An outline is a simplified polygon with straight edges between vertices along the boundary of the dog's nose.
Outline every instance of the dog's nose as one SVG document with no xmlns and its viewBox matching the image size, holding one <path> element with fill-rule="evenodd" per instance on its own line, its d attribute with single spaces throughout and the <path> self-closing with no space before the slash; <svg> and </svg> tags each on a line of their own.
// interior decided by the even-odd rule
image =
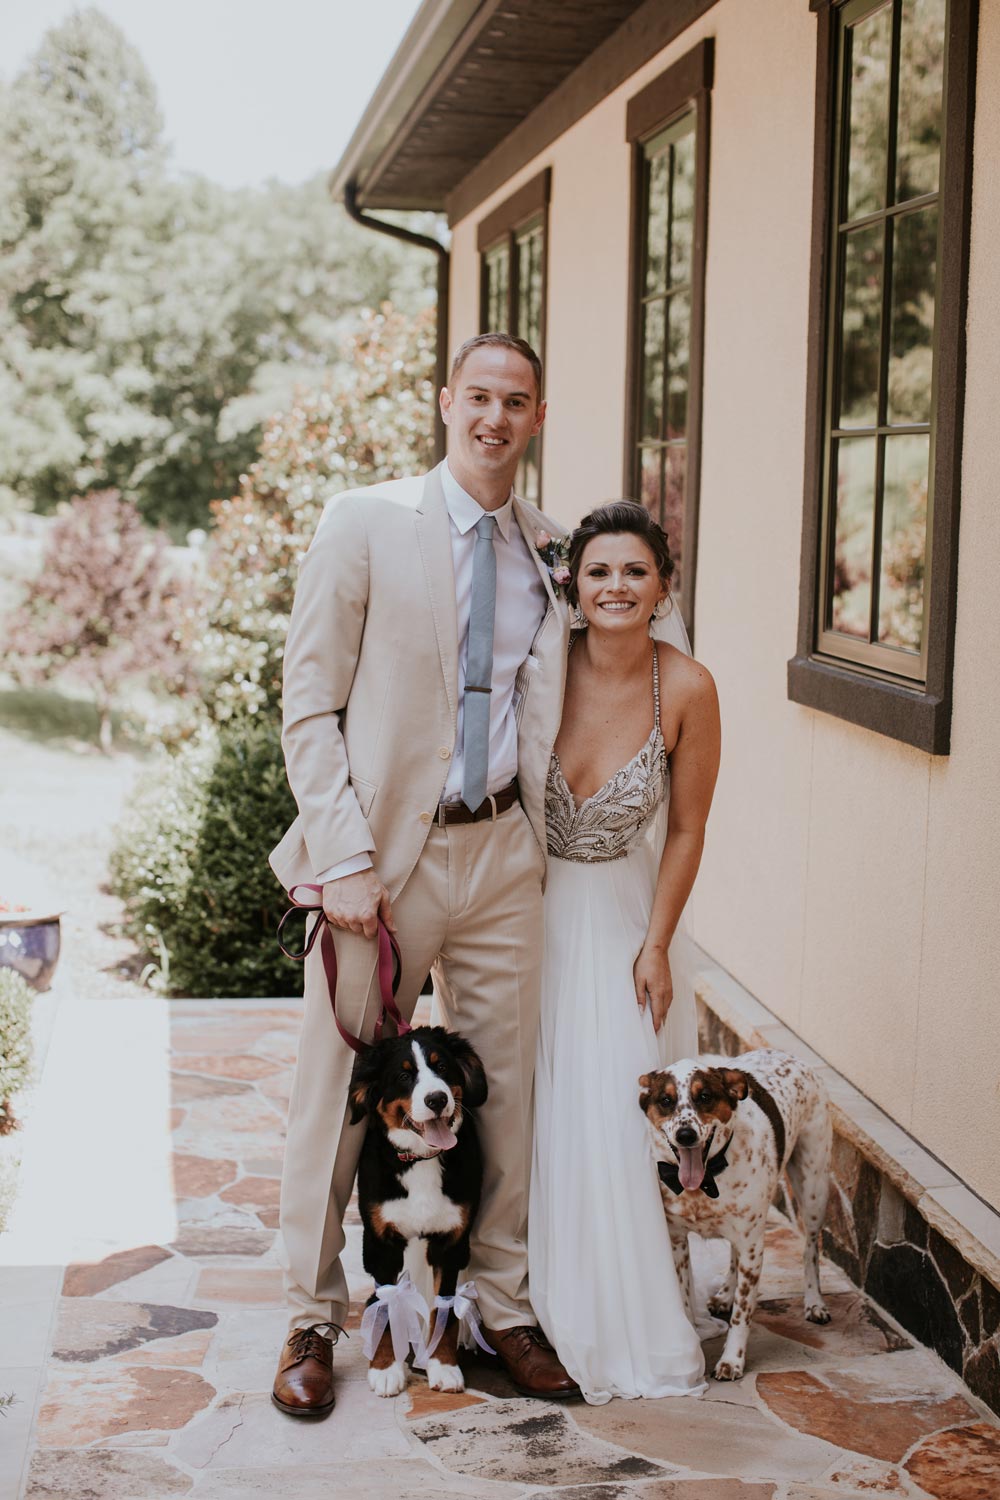
<svg viewBox="0 0 1000 1500">
<path fill-rule="evenodd" d="M 688 1124 L 678 1129 L 675 1134 L 675 1139 L 677 1144 L 683 1147 L 690 1147 L 696 1144 L 698 1140 L 698 1133 L 696 1129 Z"/>
<path fill-rule="evenodd" d="M 424 1102 L 426 1107 L 432 1111 L 436 1115 L 440 1115 L 447 1106 L 448 1100 L 447 1094 L 442 1091 L 436 1091 L 425 1096 Z"/>
</svg>

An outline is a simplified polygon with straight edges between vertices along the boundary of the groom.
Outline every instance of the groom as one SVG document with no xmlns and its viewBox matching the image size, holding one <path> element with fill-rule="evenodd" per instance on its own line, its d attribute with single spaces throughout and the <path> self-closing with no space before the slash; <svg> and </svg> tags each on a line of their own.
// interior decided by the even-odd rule
<svg viewBox="0 0 1000 1500">
<path fill-rule="evenodd" d="M 300 814 L 270 860 L 283 885 L 318 882 L 335 936 L 339 969 L 338 1010 L 346 1028 L 370 1038 L 378 992 L 374 936 L 378 917 L 397 932 L 404 964 L 397 1002 L 408 1020 L 432 964 L 444 1023 L 465 1035 L 484 1059 L 491 1091 L 478 1115 L 486 1172 L 469 1273 L 476 1280 L 486 1336 L 520 1392 L 552 1399 L 578 1392 L 535 1324 L 527 1284 L 526 1231 L 542 935 L 541 889 L 545 866 L 544 783 L 561 711 L 569 621 L 535 545 L 538 533 L 560 529 L 511 491 L 519 461 L 544 420 L 539 359 L 529 345 L 506 334 L 484 334 L 461 346 L 439 404 L 450 433 L 449 459 L 428 474 L 342 494 L 328 507 L 301 569 L 285 653 L 283 739 L 288 777 Z M 336 1031 L 318 944 L 306 962 L 304 1019 L 289 1112 L 280 1219 L 291 1332 L 280 1357 L 272 1398 L 288 1414 L 320 1417 L 334 1406 L 332 1347 L 348 1313 L 342 1221 L 353 1187 L 364 1127 L 347 1124 L 347 1097 L 353 1057 Z"/>
</svg>

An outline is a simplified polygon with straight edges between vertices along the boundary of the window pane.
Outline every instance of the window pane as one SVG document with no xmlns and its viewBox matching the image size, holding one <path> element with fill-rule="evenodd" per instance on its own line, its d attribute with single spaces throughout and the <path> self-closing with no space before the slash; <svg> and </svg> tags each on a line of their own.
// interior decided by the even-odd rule
<svg viewBox="0 0 1000 1500">
<path fill-rule="evenodd" d="M 487 323 L 487 331 L 508 331 L 508 295 L 510 254 L 508 246 L 503 244 L 488 252 L 486 256 L 487 290 L 486 301 Z"/>
<path fill-rule="evenodd" d="M 897 219 L 894 232 L 890 345 L 888 377 L 888 421 L 892 423 L 929 422 L 931 414 L 931 397 L 938 211 L 935 205 Z"/>
<path fill-rule="evenodd" d="M 665 454 L 665 471 L 663 517 L 662 525 L 667 535 L 671 553 L 677 566 L 672 582 L 673 589 L 679 593 L 683 585 L 682 573 L 687 445 L 683 443 L 669 445 Z"/>
<path fill-rule="evenodd" d="M 640 402 L 640 438 L 661 438 L 663 429 L 663 382 L 664 378 L 665 304 L 661 298 L 644 305 L 642 384 Z"/>
<path fill-rule="evenodd" d="M 691 320 L 690 295 L 686 292 L 674 294 L 669 300 L 668 309 L 669 337 L 668 362 L 667 435 L 670 439 L 685 438 L 687 430 L 687 408 L 688 400 L 690 325 Z"/>
<path fill-rule="evenodd" d="M 669 171 L 670 151 L 666 148 L 648 161 L 646 176 L 647 207 L 646 214 L 645 295 L 665 290 L 669 189 Z"/>
<path fill-rule="evenodd" d="M 832 584 L 832 630 L 868 641 L 870 636 L 871 576 L 873 535 L 876 450 L 876 438 L 853 438 L 839 440 L 837 456 L 835 537 Z"/>
<path fill-rule="evenodd" d="M 664 449 L 660 446 L 640 449 L 640 500 L 655 520 L 660 522 L 663 511 L 663 461 Z"/>
<path fill-rule="evenodd" d="M 883 208 L 885 204 L 891 40 L 891 7 L 887 6 L 860 21 L 851 29 L 850 129 L 847 201 L 847 220 L 853 220 Z"/>
<path fill-rule="evenodd" d="M 886 440 L 879 606 L 879 642 L 919 654 L 922 642 L 929 446 L 929 435 L 901 435 Z"/>
<path fill-rule="evenodd" d="M 540 353 L 542 310 L 542 264 L 543 230 L 541 225 L 536 225 L 518 236 L 518 289 L 517 334 Z"/>
<path fill-rule="evenodd" d="M 673 147 L 673 178 L 671 196 L 671 230 L 669 283 L 673 285 L 689 282 L 691 278 L 691 254 L 693 235 L 695 178 L 695 138 L 693 128 L 690 132 L 676 141 Z"/>
<path fill-rule="evenodd" d="M 896 193 L 897 202 L 937 190 L 939 177 L 946 0 L 903 0 L 901 17 Z"/>
<path fill-rule="evenodd" d="M 884 224 L 876 223 L 846 235 L 845 253 L 840 402 L 840 425 L 871 426 L 877 422 L 877 405 L 881 316 Z"/>
</svg>

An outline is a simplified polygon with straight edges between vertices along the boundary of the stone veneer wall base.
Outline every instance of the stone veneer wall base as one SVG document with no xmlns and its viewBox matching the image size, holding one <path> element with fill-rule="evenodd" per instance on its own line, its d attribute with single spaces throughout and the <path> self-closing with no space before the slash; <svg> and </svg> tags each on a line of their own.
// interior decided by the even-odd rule
<svg viewBox="0 0 1000 1500">
<path fill-rule="evenodd" d="M 811 1066 L 823 1080 L 831 1100 L 834 1134 L 831 1193 L 824 1233 L 824 1251 L 850 1278 L 918 1340 L 936 1352 L 994 1412 L 1000 1413 L 1000 1216 L 808 1046 L 702 950 L 696 949 L 694 976 L 702 1051 L 732 1055 L 763 1046 L 785 1049 Z M 786 1196 L 778 1203 L 792 1218 L 794 1214 Z"/>
</svg>

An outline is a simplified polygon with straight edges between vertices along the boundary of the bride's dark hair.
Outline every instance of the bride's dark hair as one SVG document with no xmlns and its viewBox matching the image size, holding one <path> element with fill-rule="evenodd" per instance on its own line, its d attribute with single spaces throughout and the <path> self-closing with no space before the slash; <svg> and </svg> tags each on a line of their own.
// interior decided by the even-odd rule
<svg viewBox="0 0 1000 1500">
<path fill-rule="evenodd" d="M 600 535 L 632 534 L 640 538 L 652 552 L 659 577 L 664 587 L 669 590 L 670 582 L 676 566 L 664 531 L 652 518 L 644 506 L 633 500 L 623 499 L 599 506 L 583 518 L 571 535 L 567 563 L 572 577 L 566 587 L 567 598 L 572 606 L 579 604 L 577 582 L 583 552 L 590 541 Z"/>
</svg>

